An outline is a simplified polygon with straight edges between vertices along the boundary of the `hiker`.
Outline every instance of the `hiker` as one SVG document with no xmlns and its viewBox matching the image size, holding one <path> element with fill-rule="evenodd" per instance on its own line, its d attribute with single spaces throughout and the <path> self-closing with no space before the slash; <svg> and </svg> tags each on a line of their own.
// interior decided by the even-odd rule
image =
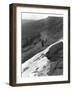
<svg viewBox="0 0 72 90">
<path fill-rule="evenodd" d="M 46 44 L 47 42 L 47 39 L 48 37 L 46 32 L 41 32 L 40 35 L 41 35 L 40 40 L 41 38 L 41 44 L 43 48 Z"/>
</svg>

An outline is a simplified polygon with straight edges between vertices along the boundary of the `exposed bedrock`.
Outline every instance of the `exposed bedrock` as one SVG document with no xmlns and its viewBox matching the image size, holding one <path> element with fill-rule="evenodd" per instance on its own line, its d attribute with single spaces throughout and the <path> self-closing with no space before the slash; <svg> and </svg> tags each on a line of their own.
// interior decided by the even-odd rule
<svg viewBox="0 0 72 90">
<path fill-rule="evenodd" d="M 23 64 L 22 65 L 22 77 L 26 77 L 41 76 L 47 76 L 51 75 L 49 76 L 56 75 L 62 75 L 63 73 L 63 42 L 61 41 L 57 41 L 59 42 L 55 42 L 55 43 L 48 47 L 44 50 L 39 53 L 38 53 Z"/>
</svg>

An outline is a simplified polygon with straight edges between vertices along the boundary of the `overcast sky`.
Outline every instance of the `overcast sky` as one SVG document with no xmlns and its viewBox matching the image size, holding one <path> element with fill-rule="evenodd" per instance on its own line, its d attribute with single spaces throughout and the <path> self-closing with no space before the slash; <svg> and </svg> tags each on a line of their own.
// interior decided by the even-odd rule
<svg viewBox="0 0 72 90">
<path fill-rule="evenodd" d="M 37 20 L 45 18 L 49 17 L 48 16 L 48 14 L 41 14 L 29 13 L 22 13 L 22 19 L 26 19 L 30 20 L 28 19 L 33 20 Z"/>
</svg>

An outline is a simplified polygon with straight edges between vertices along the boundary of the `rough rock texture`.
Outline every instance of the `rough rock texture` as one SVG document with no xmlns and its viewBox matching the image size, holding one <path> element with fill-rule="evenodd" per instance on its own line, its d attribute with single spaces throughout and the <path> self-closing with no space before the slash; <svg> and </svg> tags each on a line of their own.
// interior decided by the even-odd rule
<svg viewBox="0 0 72 90">
<path fill-rule="evenodd" d="M 57 75 L 62 75 L 63 73 L 63 42 L 60 40 L 56 42 L 51 45 L 44 50 L 40 52 L 31 58 L 23 64 L 22 65 L 22 77 L 32 77 L 35 76 L 33 77 L 38 76 L 42 76 Z"/>
<path fill-rule="evenodd" d="M 41 76 L 47 76 L 47 72 L 49 72 L 50 68 L 50 61 L 46 58 L 48 57 L 43 56 L 45 55 L 41 53 L 43 52 L 41 52 L 39 53 L 32 58 L 25 62 L 22 66 L 22 77 L 28 77 Z"/>
</svg>

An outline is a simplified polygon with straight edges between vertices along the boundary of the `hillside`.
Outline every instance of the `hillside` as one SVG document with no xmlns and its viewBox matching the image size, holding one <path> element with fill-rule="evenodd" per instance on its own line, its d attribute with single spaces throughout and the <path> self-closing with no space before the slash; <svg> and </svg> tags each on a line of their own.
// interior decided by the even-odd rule
<svg viewBox="0 0 72 90">
<path fill-rule="evenodd" d="M 36 36 L 40 34 L 40 32 L 45 31 L 48 33 L 49 36 L 53 37 L 53 38 L 56 38 L 57 37 L 58 38 L 58 37 L 62 37 L 62 35 L 60 35 L 60 32 L 62 34 L 62 29 L 63 29 L 63 26 L 62 26 L 63 24 L 62 22 L 63 22 L 63 18 L 62 17 L 49 17 L 45 19 L 35 21 L 35 20 L 34 21 L 32 20 L 32 21 L 29 21 L 27 20 L 27 23 L 26 24 L 24 24 L 24 20 L 22 20 L 23 24 L 22 24 L 22 42 L 24 42 L 27 38 L 35 38 L 35 36 Z M 24 43 L 21 43 L 24 44 Z M 26 22 L 26 20 L 25 21 Z M 59 33 L 59 34 L 58 34 Z"/>
<path fill-rule="evenodd" d="M 23 22 L 22 25 L 22 63 L 29 59 L 30 58 L 34 55 L 43 50 L 50 45 L 55 42 L 59 39 L 63 38 L 63 18 L 61 17 L 47 17 L 47 18 L 39 20 L 33 20 L 27 21 L 25 20 L 26 23 L 25 24 L 23 19 L 22 22 Z M 43 48 L 42 44 L 43 40 L 45 42 L 46 40 L 46 43 L 44 44 L 46 44 Z"/>
</svg>

